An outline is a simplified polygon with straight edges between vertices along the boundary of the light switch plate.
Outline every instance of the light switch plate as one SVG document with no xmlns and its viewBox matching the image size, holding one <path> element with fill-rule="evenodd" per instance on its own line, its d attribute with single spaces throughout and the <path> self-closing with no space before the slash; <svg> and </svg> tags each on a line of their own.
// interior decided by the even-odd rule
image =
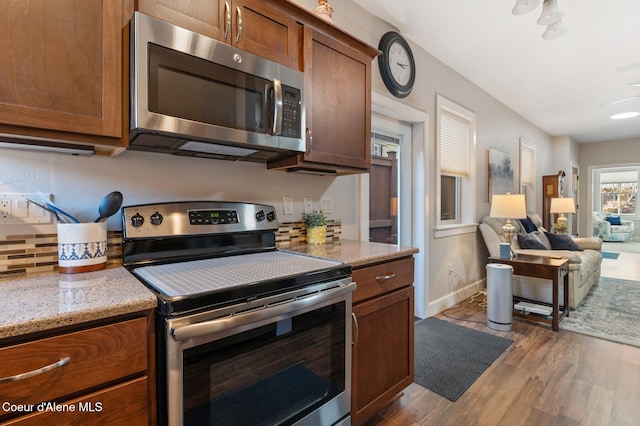
<svg viewBox="0 0 640 426">
<path fill-rule="evenodd" d="M 294 200 L 292 196 L 284 196 L 283 199 L 283 213 L 286 215 L 293 215 L 294 211 Z"/>
<path fill-rule="evenodd" d="M 333 214 L 334 212 L 334 201 L 333 197 L 322 197 L 321 200 L 321 211 L 324 213 L 329 214 Z"/>
<path fill-rule="evenodd" d="M 40 196 L 35 193 L 0 193 L 0 225 L 46 224 L 53 223 L 52 215 L 47 211 L 27 200 L 29 199 L 37 200 Z"/>
</svg>

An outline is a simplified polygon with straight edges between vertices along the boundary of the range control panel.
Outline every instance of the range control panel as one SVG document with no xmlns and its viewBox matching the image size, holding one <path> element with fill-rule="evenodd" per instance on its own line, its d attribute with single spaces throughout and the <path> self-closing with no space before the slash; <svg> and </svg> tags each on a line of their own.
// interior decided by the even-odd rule
<svg viewBox="0 0 640 426">
<path fill-rule="evenodd" d="M 193 202 L 188 201 L 128 206 L 122 208 L 122 220 L 124 239 L 147 238 L 154 238 L 168 236 L 216 234 L 259 231 L 274 231 L 279 228 L 274 206 L 246 203 L 206 201 Z"/>
</svg>

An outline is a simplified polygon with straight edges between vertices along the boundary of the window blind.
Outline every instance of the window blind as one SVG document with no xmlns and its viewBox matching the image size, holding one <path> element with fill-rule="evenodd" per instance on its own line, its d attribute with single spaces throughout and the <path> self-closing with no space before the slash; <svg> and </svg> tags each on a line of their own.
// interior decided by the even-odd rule
<svg viewBox="0 0 640 426">
<path fill-rule="evenodd" d="M 468 177 L 470 165 L 469 151 L 470 127 L 468 121 L 442 108 L 440 119 L 440 164 L 441 174 L 463 177 Z"/>
</svg>

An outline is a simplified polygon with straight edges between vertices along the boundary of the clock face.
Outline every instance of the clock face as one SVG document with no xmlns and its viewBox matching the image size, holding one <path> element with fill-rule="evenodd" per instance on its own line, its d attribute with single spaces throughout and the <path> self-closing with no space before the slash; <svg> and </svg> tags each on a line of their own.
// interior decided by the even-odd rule
<svg viewBox="0 0 640 426">
<path fill-rule="evenodd" d="M 398 41 L 391 44 L 388 55 L 388 62 L 392 77 L 401 86 L 407 86 L 410 80 L 412 74 L 412 70 L 408 52 Z"/>
<path fill-rule="evenodd" d="M 415 79 L 415 64 L 412 52 L 406 40 L 399 34 L 395 32 L 388 32 L 381 38 L 379 46 L 381 53 L 378 59 L 381 77 L 388 90 L 396 97 L 403 98 L 409 95 L 413 87 Z"/>
</svg>

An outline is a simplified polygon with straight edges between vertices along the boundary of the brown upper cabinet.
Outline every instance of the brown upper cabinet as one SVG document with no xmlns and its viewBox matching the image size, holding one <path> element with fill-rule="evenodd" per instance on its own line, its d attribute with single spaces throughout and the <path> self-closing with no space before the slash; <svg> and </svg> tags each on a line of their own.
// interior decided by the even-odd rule
<svg viewBox="0 0 640 426">
<path fill-rule="evenodd" d="M 307 137 L 307 152 L 298 156 L 271 163 L 268 168 L 277 168 L 325 173 L 345 174 L 367 172 L 370 166 L 371 96 L 371 72 L 372 60 L 377 54 L 378 50 L 364 44 L 355 43 L 347 37 L 340 34 L 331 35 L 310 26 L 304 26 L 304 62 L 306 101 Z"/>
<path fill-rule="evenodd" d="M 195 32 L 230 44 L 244 50 L 296 69 L 300 69 L 299 56 L 300 47 L 299 38 L 301 27 L 295 19 L 277 7 L 276 3 L 253 0 L 187 0 L 183 1 L 167 0 L 138 0 L 139 11 Z"/>
<path fill-rule="evenodd" d="M 132 2 L 124 0 L 35 0 L 27 2 L 19 0 L 0 1 L 0 107 L 0 133 L 11 136 L 3 137 L 1 141 L 22 142 L 62 147 L 61 141 L 93 146 L 98 151 L 113 154 L 123 150 L 127 142 L 123 138 L 126 110 L 123 80 L 123 68 L 126 60 L 123 56 L 123 40 L 132 9 Z"/>
<path fill-rule="evenodd" d="M 371 65 L 379 50 L 352 37 L 306 10 L 286 0 L 65 0 L 0 1 L 0 135 L 0 141 L 45 146 L 52 149 L 80 147 L 115 156 L 128 147 L 129 125 L 129 22 L 135 6 L 144 13 L 235 46 L 305 73 L 307 152 L 268 165 L 269 169 L 300 170 L 336 174 L 368 172 L 370 161 Z"/>
</svg>

